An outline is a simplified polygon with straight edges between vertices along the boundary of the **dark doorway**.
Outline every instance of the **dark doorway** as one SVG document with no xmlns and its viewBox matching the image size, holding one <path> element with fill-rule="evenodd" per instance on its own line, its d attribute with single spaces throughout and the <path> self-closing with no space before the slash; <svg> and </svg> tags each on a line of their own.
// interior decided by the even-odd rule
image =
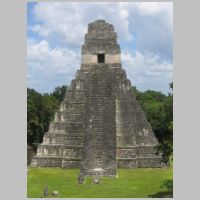
<svg viewBox="0 0 200 200">
<path fill-rule="evenodd" d="M 98 63 L 105 63 L 105 54 L 99 54 L 97 55 L 98 57 Z"/>
</svg>

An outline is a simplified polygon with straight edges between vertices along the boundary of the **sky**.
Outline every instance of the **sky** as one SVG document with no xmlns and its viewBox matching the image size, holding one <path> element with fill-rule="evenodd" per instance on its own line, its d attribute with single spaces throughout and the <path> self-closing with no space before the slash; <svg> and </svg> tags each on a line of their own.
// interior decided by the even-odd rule
<svg viewBox="0 0 200 200">
<path fill-rule="evenodd" d="M 153 90 L 160 91 L 166 94 L 169 92 L 169 83 L 173 81 L 173 2 L 167 2 L 95 2 L 91 3 L 65 2 L 60 3 L 56 2 L 52 3 L 43 2 L 39 3 L 29 3 L 27 5 L 27 83 L 28 87 L 42 93 L 48 93 L 53 91 L 55 87 L 65 85 L 70 85 L 71 80 L 75 78 L 76 71 L 80 68 L 81 60 L 81 46 L 84 42 L 84 36 L 87 32 L 87 27 L 89 23 L 99 19 L 104 19 L 109 23 L 113 24 L 118 36 L 118 42 L 121 48 L 121 56 L 122 66 L 131 82 L 132 86 L 136 86 L 139 91 Z"/>
</svg>

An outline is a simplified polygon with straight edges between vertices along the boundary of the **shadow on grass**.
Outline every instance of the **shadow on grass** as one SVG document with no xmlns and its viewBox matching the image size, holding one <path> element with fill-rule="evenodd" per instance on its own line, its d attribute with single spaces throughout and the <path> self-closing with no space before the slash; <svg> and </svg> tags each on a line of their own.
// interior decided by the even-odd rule
<svg viewBox="0 0 200 200">
<path fill-rule="evenodd" d="M 148 197 L 153 198 L 173 198 L 173 194 L 166 191 L 164 192 L 159 192 L 154 194 L 148 195 Z"/>
</svg>

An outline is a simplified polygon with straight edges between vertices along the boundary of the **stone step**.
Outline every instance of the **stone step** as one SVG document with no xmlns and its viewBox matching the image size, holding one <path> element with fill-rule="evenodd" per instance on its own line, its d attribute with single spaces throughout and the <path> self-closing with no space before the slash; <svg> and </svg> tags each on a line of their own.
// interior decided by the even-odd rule
<svg viewBox="0 0 200 200">
<path fill-rule="evenodd" d="M 94 120 L 93 118 L 93 122 L 103 122 L 103 119 L 99 117 L 98 119 L 96 116 Z"/>
<path fill-rule="evenodd" d="M 103 120 L 102 122 L 100 121 L 92 121 L 92 123 L 91 121 L 92 125 L 96 125 L 103 126 Z"/>
</svg>

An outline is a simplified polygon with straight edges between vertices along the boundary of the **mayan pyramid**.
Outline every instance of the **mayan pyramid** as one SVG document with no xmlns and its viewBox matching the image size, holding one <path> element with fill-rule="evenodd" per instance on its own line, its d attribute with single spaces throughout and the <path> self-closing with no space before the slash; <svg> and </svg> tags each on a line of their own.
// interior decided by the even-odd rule
<svg viewBox="0 0 200 200">
<path fill-rule="evenodd" d="M 85 36 L 85 42 L 82 46 L 82 55 L 81 66 L 66 93 L 65 97 L 60 106 L 60 110 L 56 112 L 54 120 L 50 124 L 48 132 L 44 134 L 43 143 L 39 145 L 36 156 L 32 158 L 31 166 L 36 167 L 51 167 L 74 168 L 80 168 L 81 172 L 86 176 L 93 175 L 97 172 L 103 176 L 115 176 L 117 168 L 159 167 L 162 167 L 161 156 L 156 154 L 154 147 L 158 144 L 151 127 L 137 101 L 131 88 L 131 83 L 127 78 L 125 70 L 122 68 L 120 56 L 120 47 L 117 41 L 117 35 L 112 25 L 102 20 L 98 20 L 88 25 L 88 32 Z"/>
</svg>

